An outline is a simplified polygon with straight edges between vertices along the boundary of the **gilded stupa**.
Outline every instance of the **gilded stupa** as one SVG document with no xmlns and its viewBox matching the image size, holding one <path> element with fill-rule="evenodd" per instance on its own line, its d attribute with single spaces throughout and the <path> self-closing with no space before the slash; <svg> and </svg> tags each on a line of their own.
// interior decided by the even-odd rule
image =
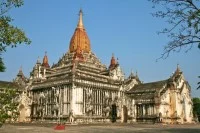
<svg viewBox="0 0 200 133">
<path fill-rule="evenodd" d="M 79 47 L 81 49 L 79 49 L 81 52 L 88 53 L 91 51 L 90 45 L 90 41 L 85 29 L 83 23 L 83 18 L 82 20 L 83 14 L 82 10 L 80 10 L 79 15 L 79 20 L 77 26 L 73 35 L 70 42 L 69 49 L 70 52 L 76 52 Z"/>
</svg>

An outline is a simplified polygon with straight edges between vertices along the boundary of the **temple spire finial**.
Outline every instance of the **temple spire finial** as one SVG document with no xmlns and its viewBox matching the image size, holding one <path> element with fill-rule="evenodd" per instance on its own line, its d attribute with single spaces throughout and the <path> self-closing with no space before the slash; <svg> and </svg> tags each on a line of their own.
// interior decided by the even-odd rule
<svg viewBox="0 0 200 133">
<path fill-rule="evenodd" d="M 80 9 L 79 14 L 79 19 L 78 23 L 77 28 L 84 28 L 83 23 L 83 14 L 82 9 Z"/>
<path fill-rule="evenodd" d="M 48 61 L 47 52 L 46 50 L 45 53 L 45 57 L 44 55 L 42 66 L 49 68 L 50 68 Z"/>
<path fill-rule="evenodd" d="M 114 56 L 114 53 L 112 53 L 112 57 L 110 63 L 109 69 L 111 69 L 115 68 L 116 64 L 117 64 Z"/>
<path fill-rule="evenodd" d="M 21 64 L 19 71 L 22 71 L 22 66 Z"/>
<path fill-rule="evenodd" d="M 177 69 L 180 69 L 180 67 L 178 63 L 177 65 Z"/>
<path fill-rule="evenodd" d="M 134 75 L 133 69 L 131 69 L 131 75 Z"/>
<path fill-rule="evenodd" d="M 177 68 L 176 69 L 175 74 L 179 74 L 181 71 L 179 64 L 177 64 Z"/>
<path fill-rule="evenodd" d="M 140 78 L 138 76 L 138 71 L 136 69 L 136 78 Z"/>
<path fill-rule="evenodd" d="M 38 56 L 37 60 L 37 64 L 40 64 L 40 57 Z"/>
<path fill-rule="evenodd" d="M 134 73 L 132 68 L 131 71 L 129 78 L 134 78 Z"/>
<path fill-rule="evenodd" d="M 18 73 L 17 76 L 24 76 L 22 69 L 22 65 L 21 65 Z"/>
</svg>

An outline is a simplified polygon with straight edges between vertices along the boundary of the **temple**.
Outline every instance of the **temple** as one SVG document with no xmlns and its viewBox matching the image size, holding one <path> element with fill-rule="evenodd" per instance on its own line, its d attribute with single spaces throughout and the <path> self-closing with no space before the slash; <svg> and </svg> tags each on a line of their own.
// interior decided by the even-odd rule
<svg viewBox="0 0 200 133">
<path fill-rule="evenodd" d="M 24 122 L 27 121 L 58 121 L 83 123 L 94 122 L 152 122 L 175 123 L 191 123 L 193 119 L 191 95 L 191 89 L 188 83 L 185 79 L 179 65 L 171 76 L 165 80 L 148 83 L 141 82 L 137 73 L 135 75 L 133 72 L 126 78 L 119 63 L 115 58 L 114 54 L 112 55 L 109 67 L 103 64 L 92 51 L 90 41 L 83 23 L 83 13 L 80 9 L 78 23 L 70 41 L 68 51 L 59 59 L 57 63 L 50 66 L 48 62 L 48 57 L 46 52 L 42 62 L 38 59 L 30 74 L 30 78 L 25 78 L 21 69 L 14 82 L 23 86 L 24 92 L 22 93 L 19 108 L 20 113 L 18 121 Z"/>
</svg>

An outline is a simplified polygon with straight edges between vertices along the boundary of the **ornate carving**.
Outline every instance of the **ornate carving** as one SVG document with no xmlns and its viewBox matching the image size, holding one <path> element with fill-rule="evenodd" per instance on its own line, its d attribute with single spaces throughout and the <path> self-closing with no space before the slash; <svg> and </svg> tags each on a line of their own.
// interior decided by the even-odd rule
<svg viewBox="0 0 200 133">
<path fill-rule="evenodd" d="M 86 95 L 86 113 L 89 113 L 87 114 L 92 115 L 93 114 L 93 110 L 92 99 L 93 99 L 92 90 L 87 90 Z"/>
</svg>

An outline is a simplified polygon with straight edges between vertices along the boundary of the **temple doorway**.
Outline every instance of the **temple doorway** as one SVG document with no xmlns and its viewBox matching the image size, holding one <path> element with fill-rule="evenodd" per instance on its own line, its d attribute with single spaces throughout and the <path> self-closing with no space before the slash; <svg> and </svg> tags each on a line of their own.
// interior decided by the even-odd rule
<svg viewBox="0 0 200 133">
<path fill-rule="evenodd" d="M 25 122 L 25 118 L 27 118 L 25 116 L 26 110 L 24 105 L 22 103 L 19 107 L 19 114 L 20 112 L 18 121 L 21 122 Z"/>
<path fill-rule="evenodd" d="M 111 115 L 111 120 L 112 122 L 116 122 L 117 116 L 117 108 L 116 104 L 112 104 Z"/>
</svg>

